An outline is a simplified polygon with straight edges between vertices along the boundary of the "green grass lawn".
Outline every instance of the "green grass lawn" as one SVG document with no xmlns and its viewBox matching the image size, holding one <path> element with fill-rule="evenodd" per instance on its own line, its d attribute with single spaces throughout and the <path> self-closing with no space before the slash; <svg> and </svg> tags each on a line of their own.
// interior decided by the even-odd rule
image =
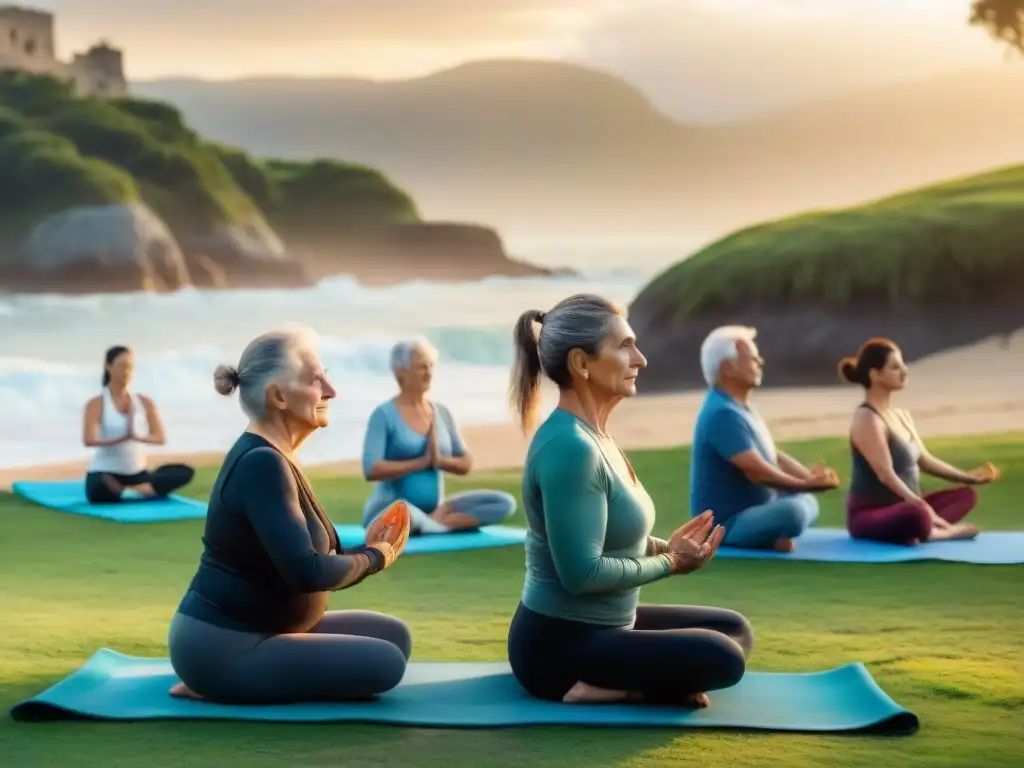
<svg viewBox="0 0 1024 768">
<path fill-rule="evenodd" d="M 644 589 L 645 602 L 714 604 L 734 608 L 750 616 L 758 635 L 751 670 L 812 671 L 862 660 L 886 692 L 921 718 L 921 731 L 910 737 L 831 736 L 700 731 L 533 728 L 486 731 L 425 730 L 343 725 L 279 725 L 205 722 L 119 723 L 73 722 L 23 724 L 0 720 L 0 765 L 24 768 L 39 766 L 312 766 L 639 766 L 680 765 L 707 766 L 972 766 L 1019 765 L 1024 745 L 1024 567 L 923 563 L 874 565 L 720 560 L 696 575 L 670 579 Z M 0 706 L 5 710 L 73 671 L 101 646 L 136 655 L 166 656 L 166 628 L 200 554 L 202 521 L 132 526 L 49 512 L 0 493 Z M 504 660 L 506 628 L 522 586 L 523 552 L 515 548 L 408 558 L 358 588 L 335 595 L 331 606 L 373 608 L 397 614 L 413 627 L 415 660 Z M 986 529 L 1024 529 L 1024 434 L 934 442 L 936 453 L 966 467 L 990 458 L 1004 471 L 1003 481 L 981 491 L 982 504 L 973 519 Z M 687 517 L 688 450 L 631 453 L 634 466 L 658 504 L 660 534 L 667 534 Z M 361 480 L 313 475 L 322 500 L 336 522 L 356 521 L 367 487 Z M 807 463 L 822 457 L 843 471 L 849 464 L 842 441 L 822 440 L 786 446 Z M 471 484 L 504 488 L 518 494 L 518 473 L 477 475 Z M 821 525 L 841 525 L 842 492 L 824 495 Z M 203 470 L 190 493 L 204 498 L 215 475 Z"/>
</svg>

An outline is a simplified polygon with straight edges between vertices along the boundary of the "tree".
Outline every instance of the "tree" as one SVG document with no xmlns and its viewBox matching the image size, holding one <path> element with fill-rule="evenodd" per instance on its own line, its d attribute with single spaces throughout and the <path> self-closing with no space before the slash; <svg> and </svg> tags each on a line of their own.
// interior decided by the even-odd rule
<svg viewBox="0 0 1024 768">
<path fill-rule="evenodd" d="M 1019 52 L 1024 53 L 1024 0 L 972 0 L 969 23 L 985 28 L 992 37 L 1006 44 Z"/>
</svg>

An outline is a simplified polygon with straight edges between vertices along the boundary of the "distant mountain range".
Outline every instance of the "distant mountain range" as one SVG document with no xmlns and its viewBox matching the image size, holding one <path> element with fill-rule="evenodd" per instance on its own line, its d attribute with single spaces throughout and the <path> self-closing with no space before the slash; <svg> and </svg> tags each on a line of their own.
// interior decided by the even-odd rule
<svg viewBox="0 0 1024 768">
<path fill-rule="evenodd" d="M 620 78 L 571 64 L 505 60 L 470 63 L 425 77 L 400 81 L 266 78 L 221 82 L 181 79 L 132 83 L 133 95 L 176 103 L 202 134 L 243 147 L 258 155 L 300 159 L 329 155 L 377 166 L 414 195 L 425 217 L 478 221 L 522 232 L 598 233 L 679 232 L 711 237 L 738 226 L 807 209 L 849 205 L 914 186 L 1024 160 L 1024 66 L 997 73 L 947 75 L 913 83 L 850 93 L 734 124 L 715 126 L 681 124 L 656 109 L 642 92 Z"/>
</svg>

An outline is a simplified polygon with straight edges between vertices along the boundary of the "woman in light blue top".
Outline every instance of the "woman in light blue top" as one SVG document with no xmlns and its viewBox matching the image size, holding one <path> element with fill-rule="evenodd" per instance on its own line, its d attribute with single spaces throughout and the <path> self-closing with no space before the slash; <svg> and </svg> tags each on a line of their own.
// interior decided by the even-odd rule
<svg viewBox="0 0 1024 768">
<path fill-rule="evenodd" d="M 427 398 L 437 358 L 436 350 L 423 338 L 396 343 L 391 352 L 391 367 L 401 391 L 396 397 L 379 405 L 371 414 L 364 441 L 363 472 L 366 479 L 376 484 L 364 508 L 363 521 L 366 527 L 395 500 L 402 499 L 409 503 L 412 534 L 445 532 L 476 529 L 482 526 L 498 524 L 514 513 L 517 501 L 509 493 L 493 490 L 470 491 L 446 497 L 444 491 L 444 474 L 468 475 L 472 467 L 472 458 L 447 407 Z"/>
</svg>

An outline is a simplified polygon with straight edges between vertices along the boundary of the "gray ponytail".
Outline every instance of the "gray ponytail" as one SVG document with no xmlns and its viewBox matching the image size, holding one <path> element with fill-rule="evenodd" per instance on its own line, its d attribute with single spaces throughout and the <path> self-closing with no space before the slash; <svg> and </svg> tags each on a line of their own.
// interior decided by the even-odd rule
<svg viewBox="0 0 1024 768">
<path fill-rule="evenodd" d="M 626 315 L 624 309 L 606 298 L 592 294 L 576 294 L 563 300 L 546 313 L 536 310 L 525 311 L 517 320 L 513 334 L 515 359 L 510 381 L 509 400 L 517 415 L 524 433 L 533 427 L 539 405 L 540 376 L 542 372 L 561 389 L 568 389 L 572 383 L 569 368 L 569 354 L 574 349 L 580 349 L 589 356 L 597 354 L 614 317 Z M 534 323 L 541 324 L 539 335 L 534 330 Z"/>
</svg>

